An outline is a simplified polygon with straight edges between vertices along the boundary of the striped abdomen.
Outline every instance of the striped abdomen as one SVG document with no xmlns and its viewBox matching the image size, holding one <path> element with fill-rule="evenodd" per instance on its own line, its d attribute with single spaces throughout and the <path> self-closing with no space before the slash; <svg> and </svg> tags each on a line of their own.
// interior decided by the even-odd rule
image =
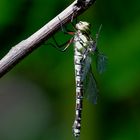
<svg viewBox="0 0 140 140">
<path fill-rule="evenodd" d="M 85 63 L 87 47 L 87 41 L 88 43 L 87 37 L 80 32 L 79 32 L 75 35 L 74 40 L 75 47 L 74 54 L 75 52 L 74 57 L 75 73 L 76 89 L 76 105 L 75 109 L 76 113 L 75 114 L 75 118 L 73 126 L 73 133 L 75 137 L 79 137 L 80 136 L 81 122 L 82 107 L 83 103 L 84 86 L 83 82 L 84 80 L 85 73 L 84 70 L 85 72 L 84 66 L 85 68 Z"/>
<path fill-rule="evenodd" d="M 73 133 L 75 137 L 79 137 L 80 133 L 81 125 L 81 114 L 82 110 L 83 94 L 84 91 L 83 86 L 83 81 L 82 76 L 83 78 L 82 74 L 83 76 L 83 67 L 81 62 L 83 58 L 82 56 L 78 55 L 75 54 L 74 63 L 75 61 L 75 72 L 76 88 L 76 104 L 75 111 L 76 111 L 74 124 L 73 125 Z"/>
</svg>

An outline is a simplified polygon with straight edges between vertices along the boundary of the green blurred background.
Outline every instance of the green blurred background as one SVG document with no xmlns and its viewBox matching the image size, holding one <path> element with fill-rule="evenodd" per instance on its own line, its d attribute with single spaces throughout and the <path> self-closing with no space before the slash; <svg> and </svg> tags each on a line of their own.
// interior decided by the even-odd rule
<svg viewBox="0 0 140 140">
<path fill-rule="evenodd" d="M 140 93 L 139 95 L 140 87 L 140 19 L 140 1 L 138 0 L 131 1 L 123 0 L 114 1 L 110 0 L 105 1 L 101 0 L 97 0 L 96 4 L 89 9 L 78 18 L 80 20 L 86 20 L 92 24 L 92 34 L 95 35 L 101 23 L 103 26 L 100 35 L 98 46 L 108 57 L 107 71 L 101 75 L 97 73 L 93 62 L 94 72 L 98 83 L 100 94 L 97 105 L 93 105 L 86 100 L 84 100 L 84 104 L 81 135 L 80 140 L 140 140 Z M 0 140 L 73 140 L 74 138 L 71 132 L 71 128 L 74 119 L 75 95 L 74 67 L 73 64 L 73 49 L 72 45 L 66 53 L 61 53 L 52 47 L 45 45 L 44 45 L 36 50 L 26 58 L 11 71 L 0 79 Z M 40 28 L 64 9 L 73 1 L 71 0 L 56 0 L 0 0 L 0 56 L 1 58 L 7 53 L 10 48 L 19 42 L 28 37 Z M 62 43 L 67 38 L 61 33 L 55 36 L 59 43 Z M 51 38 L 48 42 L 52 42 Z"/>
</svg>

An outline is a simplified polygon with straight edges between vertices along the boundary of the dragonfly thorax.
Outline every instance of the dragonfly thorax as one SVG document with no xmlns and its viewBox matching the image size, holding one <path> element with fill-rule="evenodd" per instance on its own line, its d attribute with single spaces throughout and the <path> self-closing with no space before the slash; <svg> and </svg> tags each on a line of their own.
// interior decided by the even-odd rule
<svg viewBox="0 0 140 140">
<path fill-rule="evenodd" d="M 82 33 L 78 31 L 75 35 L 74 40 L 74 44 L 75 48 L 77 51 L 78 52 L 81 54 L 82 54 L 86 51 L 88 47 L 88 44 L 89 40 L 88 42 L 88 37 Z"/>
</svg>

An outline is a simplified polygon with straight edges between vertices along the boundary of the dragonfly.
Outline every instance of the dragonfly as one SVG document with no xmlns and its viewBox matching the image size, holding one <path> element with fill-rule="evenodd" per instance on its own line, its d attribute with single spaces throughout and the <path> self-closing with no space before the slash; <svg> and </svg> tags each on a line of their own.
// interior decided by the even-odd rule
<svg viewBox="0 0 140 140">
<path fill-rule="evenodd" d="M 75 31 L 74 32 L 68 31 L 68 32 L 64 30 L 63 26 L 61 24 L 62 31 L 73 36 L 68 42 L 66 46 L 62 51 L 66 51 L 67 49 L 70 45 L 72 42 L 74 45 L 74 62 L 75 74 L 76 92 L 76 96 L 75 115 L 75 119 L 72 128 L 73 135 L 77 138 L 79 138 L 80 134 L 81 127 L 81 123 L 83 104 L 83 99 L 86 95 L 88 99 L 89 100 L 94 104 L 98 103 L 97 102 L 98 92 L 99 92 L 97 86 L 95 78 L 92 71 L 92 65 L 91 67 L 92 61 L 92 55 L 96 55 L 96 61 L 97 71 L 100 73 L 104 72 L 107 60 L 107 57 L 102 53 L 98 51 L 97 45 L 99 33 L 101 29 L 101 25 L 95 39 L 92 38 L 91 33 L 91 24 L 85 21 L 79 21 L 74 27 Z"/>
</svg>

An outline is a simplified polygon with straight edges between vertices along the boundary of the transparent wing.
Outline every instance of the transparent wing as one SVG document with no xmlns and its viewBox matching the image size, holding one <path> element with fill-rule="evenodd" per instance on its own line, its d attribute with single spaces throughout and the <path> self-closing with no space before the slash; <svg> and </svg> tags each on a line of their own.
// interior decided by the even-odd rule
<svg viewBox="0 0 140 140">
<path fill-rule="evenodd" d="M 83 82 L 85 80 L 88 72 L 89 72 L 91 64 L 91 57 L 87 55 L 85 59 L 84 65 L 83 76 Z"/>
<path fill-rule="evenodd" d="M 106 70 L 106 67 L 108 59 L 107 56 L 104 55 L 104 54 L 97 52 L 96 53 L 97 57 L 96 62 L 97 71 L 101 74 L 102 73 Z"/>
<path fill-rule="evenodd" d="M 87 57 L 85 62 L 84 75 L 84 86 L 85 94 L 84 96 L 91 102 L 95 104 L 97 103 L 98 91 L 98 90 L 97 86 L 96 81 L 92 72 L 91 63 L 91 58 L 89 57 Z"/>
<path fill-rule="evenodd" d="M 91 65 L 90 68 L 88 72 L 86 77 L 84 86 L 85 90 L 85 95 L 88 100 L 92 103 L 97 104 L 98 90 L 95 78 L 92 72 Z"/>
</svg>

